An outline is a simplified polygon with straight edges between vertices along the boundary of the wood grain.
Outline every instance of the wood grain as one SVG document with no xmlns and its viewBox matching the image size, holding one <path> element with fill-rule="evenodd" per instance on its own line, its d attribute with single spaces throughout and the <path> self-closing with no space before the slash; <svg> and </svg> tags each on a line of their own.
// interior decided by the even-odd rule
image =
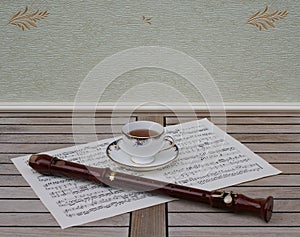
<svg viewBox="0 0 300 237">
<path fill-rule="evenodd" d="M 262 125 L 264 124 L 256 125 L 250 125 L 246 124 L 248 125 L 227 125 L 226 128 L 226 132 L 233 133 L 259 133 L 257 134 L 264 133 L 270 133 L 274 134 L 289 133 L 300 133 L 300 125 Z M 221 126 L 220 126 L 221 128 L 223 127 Z"/>
<path fill-rule="evenodd" d="M 74 136 L 76 136 L 76 139 L 83 143 L 86 143 L 94 140 L 94 134 L 64 134 L 63 136 L 60 134 L 22 134 L 22 137 L 18 134 L 1 134 L 0 139 L 0 143 L 31 143 L 49 143 L 47 144 L 56 143 L 74 143 Z M 230 135 L 241 142 L 248 143 L 254 142 L 271 143 L 300 143 L 300 134 L 283 134 L 283 133 L 278 136 L 271 133 L 269 134 L 251 134 L 235 133 Z M 108 138 L 113 136 L 110 134 L 104 134 L 98 133 L 96 137 L 100 140 Z"/>
<path fill-rule="evenodd" d="M 273 163 L 300 163 L 299 153 L 295 153 L 277 152 L 254 152 L 257 153 L 257 154 L 267 161 Z M 32 154 L 32 152 L 24 153 L 8 151 L 9 152 L 6 152 L 0 153 L 0 163 L 11 163 L 11 159 L 14 158 L 21 156 L 26 156 L 24 155 Z"/>
<path fill-rule="evenodd" d="M 6 117 L 8 118 L 1 118 L 0 121 L 0 125 L 29 125 L 29 126 L 33 124 L 38 125 L 71 125 L 73 124 L 72 117 L 52 117 L 28 118 L 24 117 L 12 118 Z M 104 117 L 96 118 L 80 117 L 75 119 L 76 123 L 76 124 L 85 125 L 93 124 L 102 125 L 112 125 L 110 124 L 118 125 L 122 125 L 129 122 L 134 121 L 137 119 L 134 117 L 128 118 L 124 117 L 103 118 Z"/>
<path fill-rule="evenodd" d="M 53 126 L 45 125 L 28 125 L 30 126 L 24 125 L 0 125 L 0 133 L 5 134 L 33 134 L 51 134 L 55 133 L 62 134 L 85 133 L 85 134 L 106 133 L 113 133 L 113 131 L 120 133 L 122 125 L 94 125 L 96 126 L 90 125 L 57 125 Z"/>
<path fill-rule="evenodd" d="M 274 152 L 270 153 L 264 152 L 256 152 L 257 154 L 267 161 L 273 163 L 299 163 L 300 161 L 299 153 L 284 153 Z"/>
<path fill-rule="evenodd" d="M 9 237 L 17 237 L 15 236 L 22 237 L 55 237 L 59 236 L 68 237 L 93 237 L 97 236 L 99 237 L 103 236 L 108 237 L 128 237 L 128 227 L 119 227 L 115 228 L 107 227 L 99 227 L 71 228 L 63 229 L 63 230 L 58 227 L 41 227 L 37 228 L 33 227 L 23 227 L 25 228 L 19 227 L 2 227 L 0 230 L 2 236 Z"/>
<path fill-rule="evenodd" d="M 131 217 L 130 233 L 130 237 L 149 236 L 162 237 L 166 237 L 167 235 L 166 229 L 167 225 L 166 220 L 166 204 L 162 204 L 139 210 L 132 212 Z M 164 123 L 163 116 L 154 117 L 146 116 L 142 116 L 137 118 L 140 120 L 147 120 L 156 122 L 162 124 Z"/>
<path fill-rule="evenodd" d="M 90 118 L 93 113 L 95 114 L 95 118 L 99 117 L 102 118 L 109 118 L 109 119 L 113 117 L 124 117 L 124 113 L 126 116 L 128 113 L 117 112 L 115 111 L 112 115 L 112 111 L 107 112 L 105 111 L 86 111 L 76 112 L 76 110 L 73 114 L 73 111 L 60 111 L 62 112 L 56 111 L 14 111 L 12 112 L 0 112 L 0 118 L 70 118 L 74 117 L 79 118 Z"/>
<path fill-rule="evenodd" d="M 133 117 L 142 116 L 146 117 L 147 116 L 165 116 L 167 120 L 170 117 L 194 117 L 196 112 L 196 117 L 224 117 L 224 115 L 227 117 L 290 117 L 300 117 L 300 111 L 237 111 L 232 111 L 228 110 L 224 112 L 214 111 L 204 111 L 196 110 L 191 112 L 185 111 L 175 111 L 175 112 L 168 110 L 154 111 L 148 110 L 144 111 L 140 109 L 139 111 L 135 111 L 130 115 Z M 62 112 L 54 111 L 30 111 L 32 112 L 24 111 L 14 111 L 12 112 L 0 112 L 0 118 L 15 118 L 26 117 L 30 118 L 59 117 L 68 117 L 66 118 L 75 117 L 90 117 L 92 111 L 84 111 L 73 113 L 69 111 L 60 111 Z M 101 110 L 95 112 L 95 117 L 110 118 L 112 117 L 112 111 Z M 114 111 L 113 116 L 116 117 L 123 117 L 129 113 L 125 111 Z"/>
<path fill-rule="evenodd" d="M 25 143 L 5 144 L 7 143 L 1 144 L 0 142 L 0 153 L 3 153 L 7 151 L 12 151 L 16 153 L 36 153 L 44 151 L 47 151 L 73 146 L 68 143 L 55 143 L 51 144 L 45 143 L 37 143 L 29 144 Z M 272 152 L 291 153 L 300 152 L 300 143 L 279 143 L 281 144 L 273 143 L 242 143 L 246 146 L 251 150 L 255 152 Z M 112 138 L 120 136 L 111 134 L 107 137 Z"/>
<path fill-rule="evenodd" d="M 258 117 L 254 116 L 242 117 L 216 117 L 210 116 L 212 117 L 208 117 L 208 119 L 217 125 L 226 122 L 226 124 L 277 124 L 287 125 L 296 124 L 300 125 L 300 117 L 293 116 L 293 117 L 282 116 L 280 117 Z M 192 121 L 196 119 L 195 115 L 194 117 L 167 117 L 166 120 L 166 125 L 171 125 L 186 122 Z M 199 117 L 197 115 L 197 119 L 202 119 L 206 118 L 205 116 Z"/>
<path fill-rule="evenodd" d="M 174 212 L 174 213 L 185 212 L 207 212 L 205 213 L 212 212 L 228 212 L 228 211 L 216 208 L 212 208 L 208 205 L 202 204 L 200 203 L 183 200 L 178 200 L 180 201 L 173 201 L 168 203 L 168 209 L 169 213 Z M 274 202 L 274 207 L 273 211 L 276 212 L 300 212 L 300 200 L 277 200 L 277 198 Z M 267 194 L 264 196 L 267 197 Z"/>
<path fill-rule="evenodd" d="M 256 218 L 240 216 L 216 209 L 212 209 L 206 205 L 199 205 L 198 203 L 181 200 L 168 203 L 169 236 L 179 236 L 183 237 L 202 236 L 280 236 L 298 236 L 300 231 L 299 225 L 300 221 L 299 211 L 300 181 L 298 175 L 293 176 L 287 175 L 279 175 L 245 183 L 234 187 L 226 188 L 235 192 L 244 194 L 251 197 L 264 197 L 271 195 L 275 197 L 274 208 L 274 212 L 271 222 L 267 225 Z M 275 167 L 283 171 L 284 174 L 299 174 L 300 151 L 299 146 L 300 135 L 298 131 L 299 119 L 299 114 L 294 116 L 260 116 L 256 113 L 252 115 L 227 117 L 227 132 L 269 162 L 272 162 Z M 166 117 L 166 124 L 175 124 L 178 118 L 170 118 Z M 213 120 L 222 125 L 222 118 L 215 117 Z M 190 121 L 189 117 L 179 117 L 180 121 Z M 290 186 L 296 185 L 298 187 L 288 187 Z"/>
<path fill-rule="evenodd" d="M 284 173 L 291 174 L 300 174 L 300 163 L 298 164 L 274 164 L 273 166 L 280 170 Z M 20 174 L 19 172 L 13 164 L 2 164 L 0 167 L 0 175 L 15 174 Z"/>
<path fill-rule="evenodd" d="M 29 212 L 34 213 L 45 212 L 49 212 L 39 199 L 34 200 L 21 200 L 15 199 L 17 200 L 0 200 L 0 212 L 22 212 L 24 213 Z M 174 212 L 174 213 L 181 212 L 199 212 L 212 213 L 229 212 L 222 209 L 215 208 L 211 208 L 210 205 L 190 201 L 182 200 L 174 201 L 168 203 L 168 209 L 169 213 Z M 277 198 L 274 202 L 274 212 L 300 212 L 300 200 L 277 200 Z M 161 211 L 165 212 L 165 209 L 161 210 L 152 208 L 146 210 L 142 209 L 139 211 L 143 211 L 143 218 L 150 218 L 145 215 L 155 215 L 159 213 L 151 213 L 154 211 Z M 165 221 L 160 219 L 162 218 L 159 217 L 160 221 Z M 157 206 L 163 207 L 163 205 L 159 205 Z M 136 219 L 131 221 L 137 221 Z"/>
<path fill-rule="evenodd" d="M 74 144 L 75 140 L 74 140 L 76 137 L 76 142 L 85 143 L 92 142 L 95 138 L 95 134 L 62 134 L 24 134 L 21 136 L 18 134 L 2 134 L 0 137 L 0 144 L 40 144 L 44 143 L 49 144 L 58 144 L 62 143 L 67 144 Z M 101 140 L 113 137 L 113 135 L 111 134 L 96 134 L 97 140 Z"/>
<path fill-rule="evenodd" d="M 276 176 L 268 177 L 260 179 L 254 181 L 246 182 L 239 185 L 242 186 L 276 186 L 276 184 L 280 184 L 280 186 L 295 187 L 296 187 L 300 186 L 299 179 L 300 181 L 300 175 L 278 175 Z M 18 175 L 0 175 L 0 186 L 28 186 L 28 184 L 22 176 Z"/>
<path fill-rule="evenodd" d="M 255 152 L 280 152 L 291 153 L 300 152 L 300 143 L 259 143 L 242 143 L 246 146 L 251 150 Z"/>
<path fill-rule="evenodd" d="M 240 236 L 247 237 L 280 237 L 284 236 L 295 237 L 299 237 L 300 227 L 278 227 L 274 228 L 266 226 L 262 227 L 230 227 L 223 226 L 219 227 L 169 227 L 169 237 L 218 237 L 216 236 L 225 237 L 235 237 L 233 236 L 242 237 Z"/>
<path fill-rule="evenodd" d="M 56 221 L 53 216 L 49 213 L 0 213 L 0 227 L 3 226 L 7 227 L 8 226 L 16 226 L 20 227 L 33 226 L 37 227 L 40 226 L 51 226 L 58 227 L 58 225 Z M 129 220 L 129 214 L 122 214 L 124 215 L 120 215 L 105 219 L 88 223 L 81 226 L 114 226 L 112 227 L 119 226 L 128 226 Z"/>
<path fill-rule="evenodd" d="M 253 186 L 249 187 L 245 186 L 233 186 L 235 187 L 226 188 L 238 193 L 242 193 L 248 196 L 259 198 L 260 197 L 264 197 L 270 195 L 274 196 L 275 198 L 282 199 L 299 199 L 300 195 L 300 187 L 277 187 L 279 186 L 272 187 L 268 186 L 264 187 L 257 187 Z M 15 186 L 10 186 L 5 187 L 0 187 L 0 198 L 3 199 L 38 199 L 36 195 L 33 191 L 29 186 L 25 187 Z"/>
<path fill-rule="evenodd" d="M 33 199 L 38 199 L 37 195 L 34 192 L 30 187 L 22 187 L 19 186 L 15 187 L 0 187 L 0 198 L 3 199 L 30 199 L 35 198 Z"/>
<path fill-rule="evenodd" d="M 0 152 L 4 152 L 13 150 L 14 152 L 21 153 L 36 153 L 49 151 L 63 148 L 70 147 L 70 144 L 58 143 L 60 144 L 1 144 L 0 147 Z"/>
<path fill-rule="evenodd" d="M 131 217 L 130 233 L 130 237 L 147 236 L 155 236 L 159 237 L 162 236 L 166 236 L 166 229 L 165 204 L 161 204 L 151 207 L 142 209 L 132 212 Z"/>
<path fill-rule="evenodd" d="M 232 226 L 230 227 L 246 226 L 250 227 L 257 226 L 272 226 L 276 227 L 277 226 L 284 227 L 295 226 L 299 226 L 300 220 L 300 213 L 273 213 L 271 221 L 267 224 L 259 218 L 254 216 L 240 214 L 238 215 L 234 213 L 216 213 L 218 214 L 212 213 L 169 213 L 168 218 L 169 222 L 169 226 Z"/>
<path fill-rule="evenodd" d="M 300 227 L 300 199 L 300 112 L 227 112 L 227 131 L 235 138 L 240 141 L 264 159 L 283 171 L 283 174 L 265 178 L 231 187 L 226 189 L 255 198 L 264 197 L 271 195 L 275 198 L 274 213 L 270 223 L 266 224 L 258 218 L 246 215 L 238 215 L 218 209 L 211 208 L 207 205 L 183 200 L 168 203 L 168 207 L 164 204 L 140 210 L 127 214 L 91 223 L 78 227 L 61 230 L 54 219 L 22 177 L 11 162 L 10 158 L 74 145 L 74 140 L 72 132 L 72 113 L 64 112 L 38 112 L 0 113 L 0 235 L 7 236 L 81 236 L 128 236 L 132 237 L 141 236 L 159 236 L 188 237 L 197 236 L 228 236 L 232 237 L 243 236 L 263 236 L 268 237 L 279 236 L 299 237 Z M 120 113 L 110 120 L 111 112 L 101 113 L 96 113 L 96 127 L 98 139 L 103 139 L 113 137 L 112 130 L 110 124 L 113 123 L 118 130 L 126 119 L 126 113 Z M 93 141 L 94 137 L 88 118 L 90 113 L 81 112 L 77 115 L 80 132 L 87 129 L 87 133 L 77 135 L 76 141 L 86 142 Z M 159 111 L 133 113 L 131 119 L 153 120 L 161 123 L 165 120 Z M 165 112 L 167 125 L 179 121 L 171 112 Z M 178 113 L 180 121 L 187 121 L 192 118 L 191 113 Z M 214 117 L 221 125 L 223 113 L 219 113 Z M 208 112 L 198 112 L 197 117 L 210 117 Z"/>
<path fill-rule="evenodd" d="M 237 133 L 233 134 L 229 134 L 239 141 L 243 143 L 251 142 L 272 143 L 299 143 L 300 141 L 300 134 L 283 134 L 283 133 L 279 135 L 270 133 L 271 134 L 248 134 Z"/>
</svg>

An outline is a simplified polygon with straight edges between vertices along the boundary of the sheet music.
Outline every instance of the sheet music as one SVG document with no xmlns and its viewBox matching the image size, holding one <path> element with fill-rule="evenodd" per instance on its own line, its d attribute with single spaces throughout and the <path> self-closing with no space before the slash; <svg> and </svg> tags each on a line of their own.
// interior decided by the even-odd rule
<svg viewBox="0 0 300 237">
<path fill-rule="evenodd" d="M 278 174 L 282 172 L 272 166 L 245 146 L 206 119 L 194 121 L 167 127 L 167 133 L 173 137 L 180 150 L 180 158 L 169 166 L 159 170 L 146 173 L 147 177 L 166 181 L 182 185 L 200 188 L 210 191 L 257 179 L 268 176 Z"/>
<path fill-rule="evenodd" d="M 166 127 L 167 133 L 173 137 L 179 148 L 179 156 L 176 161 L 165 167 L 158 170 L 145 172 L 136 172 L 125 170 L 112 163 L 105 155 L 106 148 L 115 138 L 95 142 L 48 152 L 45 153 L 67 160 L 97 167 L 109 167 L 113 170 L 165 181 L 209 190 L 213 190 L 279 173 L 280 172 L 240 143 L 211 123 L 206 119 Z M 17 168 L 44 204 L 52 214 L 62 228 L 78 225 L 97 220 L 170 201 L 175 199 L 134 191 L 125 191 L 107 187 L 103 187 L 93 183 L 56 177 L 44 176 L 31 169 L 28 165 L 29 155 L 12 159 Z"/>
</svg>

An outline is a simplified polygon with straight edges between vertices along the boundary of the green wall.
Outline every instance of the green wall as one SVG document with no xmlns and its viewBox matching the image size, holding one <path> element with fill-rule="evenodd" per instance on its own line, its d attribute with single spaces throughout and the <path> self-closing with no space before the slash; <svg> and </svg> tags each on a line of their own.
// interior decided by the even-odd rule
<svg viewBox="0 0 300 237">
<path fill-rule="evenodd" d="M 0 0 L 0 102 L 72 102 L 86 75 L 102 60 L 121 51 L 142 46 L 156 46 L 170 48 L 184 53 L 197 60 L 210 74 L 225 102 L 300 102 L 300 59 L 299 55 L 300 17 L 300 1 L 284 0 L 229 0 L 175 1 L 68 1 L 47 0 L 16 1 Z M 126 102 L 147 101 L 159 101 L 180 102 L 184 99 L 191 102 L 201 102 L 205 101 L 199 90 L 194 87 L 192 83 L 176 73 L 160 68 L 145 68 L 129 71 L 113 80 L 101 96 L 101 102 L 112 102 L 121 99 Z M 28 11 L 12 18 L 18 12 L 25 9 L 28 5 Z M 255 19 L 249 18 L 259 11 Z M 101 78 L 98 79 L 97 86 L 101 86 Z M 22 31 L 22 22 L 26 25 Z M 205 80 L 201 76 L 198 80 Z M 203 86 L 202 90 L 209 90 Z"/>
</svg>

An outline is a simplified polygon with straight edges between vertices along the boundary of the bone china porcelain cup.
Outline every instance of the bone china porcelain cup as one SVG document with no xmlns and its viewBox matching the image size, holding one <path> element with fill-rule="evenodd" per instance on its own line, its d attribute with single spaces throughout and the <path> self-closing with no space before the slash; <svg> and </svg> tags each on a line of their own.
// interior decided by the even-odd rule
<svg viewBox="0 0 300 237">
<path fill-rule="evenodd" d="M 174 142 L 173 138 L 165 134 L 165 130 L 163 126 L 157 123 L 149 121 L 138 121 L 134 122 L 128 123 L 122 127 L 122 138 L 121 149 L 132 156 L 132 161 L 136 163 L 143 164 L 151 163 L 155 160 L 154 156 L 161 151 L 168 149 L 172 147 Z"/>
</svg>

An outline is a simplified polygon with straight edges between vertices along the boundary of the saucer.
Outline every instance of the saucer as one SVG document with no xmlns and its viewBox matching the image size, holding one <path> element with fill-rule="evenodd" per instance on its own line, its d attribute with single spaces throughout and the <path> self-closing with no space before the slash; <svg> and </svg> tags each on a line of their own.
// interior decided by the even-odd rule
<svg viewBox="0 0 300 237">
<path fill-rule="evenodd" d="M 125 168 L 137 171 L 148 171 L 156 169 L 161 168 L 167 165 L 178 157 L 179 151 L 178 147 L 174 144 L 170 149 L 166 150 L 160 152 L 154 156 L 154 160 L 152 163 L 148 164 L 138 164 L 132 161 L 132 156 L 127 153 L 120 148 L 119 143 L 122 139 L 118 139 L 110 144 L 106 149 L 106 153 L 109 159 L 121 166 Z"/>
<path fill-rule="evenodd" d="M 142 165 L 148 164 L 152 163 L 155 159 L 155 158 L 158 154 L 150 156 L 145 156 L 141 157 L 133 155 L 130 151 L 128 151 L 126 147 L 122 138 L 120 139 L 119 139 L 117 143 L 120 149 L 126 153 L 130 156 L 132 161 L 135 163 Z M 173 141 L 171 142 L 170 140 L 164 139 L 163 143 L 164 143 L 162 147 L 161 146 L 161 150 L 172 149 L 173 147 Z M 161 152 L 160 150 L 159 152 Z"/>
</svg>

